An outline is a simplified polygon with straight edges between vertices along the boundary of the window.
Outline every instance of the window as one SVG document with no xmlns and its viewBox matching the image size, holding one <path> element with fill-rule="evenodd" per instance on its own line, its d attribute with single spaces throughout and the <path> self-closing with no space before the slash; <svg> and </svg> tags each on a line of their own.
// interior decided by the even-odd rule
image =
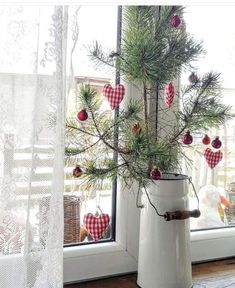
<svg viewBox="0 0 235 288">
<path fill-rule="evenodd" d="M 115 241 L 100 241 L 94 242 L 87 239 L 83 243 L 89 243 L 89 245 L 67 245 L 64 249 L 64 282 L 67 283 L 84 279 L 88 279 L 111 275 L 136 271 L 137 267 L 139 210 L 135 206 L 135 194 L 125 190 L 117 183 L 117 198 L 115 203 L 111 203 L 111 190 L 107 191 L 103 198 L 106 204 L 101 207 L 103 212 L 109 212 L 115 210 L 114 204 L 116 205 L 116 219 L 115 226 L 116 234 Z M 85 80 L 97 87 L 100 92 L 104 83 L 110 82 L 114 85 L 114 74 L 110 74 L 111 70 L 103 70 L 103 67 L 94 71 L 94 63 L 90 62 L 86 56 L 87 51 L 85 46 L 92 44 L 93 40 L 97 40 L 104 47 L 110 48 L 112 50 L 116 50 L 117 25 L 120 25 L 120 18 L 116 19 L 120 16 L 121 9 L 117 6 L 82 6 L 80 12 L 80 31 L 77 49 L 77 58 L 75 57 L 74 64 L 75 78 L 78 84 Z M 80 216 L 81 224 L 84 213 L 90 212 L 95 213 L 97 199 L 93 196 L 90 202 L 91 211 L 87 210 L 82 207 Z M 75 116 L 78 108 L 74 109 L 73 95 L 71 95 L 69 106 L 70 111 Z M 136 95 L 138 92 L 134 87 L 128 86 L 129 94 Z M 84 208 L 90 203 L 84 201 Z M 135 192 L 135 186 L 132 191 Z M 68 184 L 71 185 L 70 179 Z"/>
<path fill-rule="evenodd" d="M 129 272 L 137 269 L 138 239 L 139 217 L 139 211 L 135 206 L 133 199 L 134 195 L 120 191 L 124 193 L 119 193 L 120 198 L 117 199 L 117 238 L 115 242 L 111 243 L 102 243 L 98 245 L 90 245 L 65 248 L 65 282 L 75 281 L 78 279 L 84 279 L 100 277 L 106 275 Z M 193 262 L 226 257 L 234 255 L 234 245 L 235 235 L 233 227 L 226 229 L 219 229 L 196 231 L 192 231 L 192 258 Z M 213 18 L 215 14 L 211 13 L 214 8 L 220 10 L 221 7 L 199 7 L 191 6 L 186 8 L 185 20 L 187 24 L 187 29 L 198 38 L 200 39 L 203 32 L 208 24 L 208 15 Z M 221 66 L 214 67 L 208 64 L 204 64 L 205 71 L 208 71 L 208 66 L 219 71 L 223 71 L 223 60 L 221 60 Z M 130 85 L 128 88 L 131 95 L 135 95 L 139 93 Z M 115 268 L 104 263 L 110 261 L 111 257 L 115 260 Z M 195 23 L 196 30 L 201 27 L 198 35 L 189 23 Z M 223 161 L 216 167 L 223 172 Z M 225 27 L 234 27 L 230 24 L 224 23 L 222 31 L 226 29 Z M 209 36 L 213 36 L 211 30 L 217 28 L 213 27 L 208 28 Z M 200 61 L 197 65 L 202 73 L 204 72 Z M 200 186 L 200 182 L 194 181 L 197 191 Z M 207 34 L 205 38 L 205 43 L 211 43 Z M 203 135 L 198 134 L 197 142 L 200 142 Z M 193 197 L 191 203 L 193 208 L 196 204 Z M 213 182 L 214 185 L 221 185 L 221 177 L 219 183 Z M 200 175 L 206 176 L 200 169 Z M 211 181 L 211 178 L 207 177 L 207 182 Z M 218 132 L 216 130 L 213 135 L 216 136 Z M 213 66 L 217 61 L 212 60 Z M 222 134 L 218 134 L 221 138 L 223 142 Z M 89 271 L 83 267 L 90 267 Z M 188 80 L 182 78 L 182 82 Z M 228 131 L 233 131 L 229 127 Z M 226 11 L 222 12 L 226 15 Z M 205 47 L 207 51 L 209 47 Z M 227 55 L 226 51 L 223 55 Z M 194 173 L 192 175 L 194 180 Z M 218 179 L 216 176 L 214 180 Z M 227 7 L 229 10 L 231 7 Z M 232 21 L 232 17 L 229 19 Z"/>
<path fill-rule="evenodd" d="M 200 131 L 194 135 L 194 144 L 189 156 L 195 161 L 191 168 L 187 169 L 187 173 L 191 175 L 200 199 L 200 207 L 202 214 L 200 218 L 191 220 L 192 236 L 192 252 L 194 261 L 199 261 L 209 259 L 214 259 L 234 255 L 233 243 L 235 234 L 234 191 L 234 151 L 235 121 L 233 119 L 224 126 L 207 132 L 212 142 L 217 135 L 222 142 L 221 149 L 212 148 L 211 143 L 208 145 L 201 144 L 205 134 Z M 221 73 L 221 79 L 222 89 L 221 93 L 224 103 L 232 105 L 234 113 L 235 109 L 233 98 L 235 94 L 235 86 L 233 78 L 235 67 L 235 57 L 234 50 L 235 40 L 234 36 L 235 30 L 232 22 L 235 6 L 187 6 L 184 17 L 186 24 L 186 29 L 198 39 L 204 41 L 204 47 L 207 52 L 197 63 L 194 63 L 197 68 L 195 72 L 201 74 L 210 70 L 216 71 Z M 210 148 L 213 152 L 220 151 L 223 153 L 223 158 L 213 169 L 209 168 L 203 155 L 206 148 Z M 195 197 L 191 197 L 190 202 L 192 208 L 197 206 Z M 182 76 L 182 85 L 188 80 L 188 72 Z M 230 201 L 230 204 L 223 200 L 221 196 Z"/>
<path fill-rule="evenodd" d="M 65 196 L 66 202 L 64 206 L 65 209 L 65 245 L 83 243 L 97 243 L 102 241 L 115 239 L 115 189 L 114 184 L 109 181 L 101 181 L 94 187 L 90 188 L 87 184 L 83 184 L 80 179 L 73 176 L 73 169 L 83 160 L 79 157 L 76 155 L 67 157 L 65 176 Z M 75 90 L 68 96 L 67 120 L 80 123 L 82 129 L 86 129 L 86 123 L 78 120 L 77 115 L 83 108 L 80 102 L 79 91 L 80 87 L 85 83 L 89 83 L 89 85 L 97 91 L 100 101 L 102 101 L 101 110 L 110 112 L 111 118 L 114 114 L 111 111 L 107 102 L 106 102 L 102 93 L 103 86 L 108 83 L 115 84 L 115 70 L 97 66 L 92 61 L 89 56 L 89 47 L 93 45 L 96 41 L 101 44 L 109 51 L 116 51 L 117 35 L 117 7 L 89 6 L 82 6 L 79 11 L 78 16 L 78 22 L 79 32 L 77 44 L 73 55 L 73 59 L 75 82 Z M 92 227 L 88 232 L 84 224 L 84 218 L 89 212 L 93 215 L 107 214 L 110 219 L 109 224 L 102 235 L 99 239 L 94 239 L 92 232 Z M 76 149 L 81 139 L 78 138 L 76 129 L 68 129 L 66 140 L 66 145 L 68 149 Z M 74 229 L 73 225 L 69 223 L 71 217 L 78 217 L 76 227 L 80 225 L 79 229 Z M 96 157 L 96 151 L 88 150 L 90 158 Z M 74 216 L 66 210 L 70 211 L 74 205 Z M 89 140 L 95 141 L 95 136 Z M 103 158 L 100 154 L 98 158 Z M 92 18 L 92 21 L 87 20 Z M 110 155 L 111 159 L 114 156 Z"/>
</svg>

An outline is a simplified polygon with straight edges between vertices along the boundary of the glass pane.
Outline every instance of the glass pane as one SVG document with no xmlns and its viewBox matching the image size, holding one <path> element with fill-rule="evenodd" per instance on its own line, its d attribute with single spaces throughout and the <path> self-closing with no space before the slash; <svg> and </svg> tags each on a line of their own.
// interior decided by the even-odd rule
<svg viewBox="0 0 235 288">
<path fill-rule="evenodd" d="M 186 153 L 190 158 L 194 160 L 192 167 L 187 167 L 185 172 L 191 175 L 200 200 L 200 209 L 202 213 L 200 218 L 191 220 L 191 229 L 206 229 L 231 226 L 235 224 L 235 170 L 234 166 L 235 162 L 234 146 L 235 132 L 235 120 L 231 120 L 221 127 L 217 129 L 211 130 L 206 132 L 210 138 L 211 142 L 207 145 L 202 143 L 206 133 L 199 131 L 194 136 L 194 140 L 193 149 Z M 235 66 L 235 27 L 233 21 L 233 16 L 235 12 L 235 6 L 190 6 L 186 8 L 185 19 L 187 30 L 199 40 L 203 40 L 205 49 L 207 52 L 198 62 L 193 63 L 196 67 L 195 72 L 201 74 L 213 70 L 221 73 L 221 79 L 222 89 L 221 94 L 224 102 L 233 106 L 233 111 L 235 111 L 235 105 L 233 98 L 235 95 L 235 84 L 234 80 Z M 204 156 L 204 152 L 206 148 L 211 148 L 212 153 L 223 153 L 223 157 L 213 169 L 209 167 L 207 162 Z M 197 200 L 191 192 L 190 204 L 191 208 L 197 208 Z M 182 75 L 182 85 L 188 81 L 189 72 Z M 217 136 L 223 145 L 219 148 L 215 145 L 219 142 L 216 139 Z"/>
<path fill-rule="evenodd" d="M 79 96 L 79 90 L 82 84 L 89 83 L 97 92 L 102 103 L 100 109 L 113 117 L 113 113 L 109 107 L 102 94 L 103 86 L 108 83 L 115 84 L 115 70 L 104 67 L 95 66 L 89 56 L 89 47 L 93 45 L 96 41 L 106 49 L 111 52 L 116 50 L 117 12 L 117 6 L 82 6 L 79 11 L 78 16 L 78 26 L 79 30 L 78 41 L 74 52 L 73 59 L 74 70 L 76 85 L 75 91 L 70 94 L 68 101 L 68 105 L 67 118 L 74 121 L 79 121 L 76 116 L 83 108 Z M 79 160 L 82 162 L 81 156 L 71 157 L 66 163 L 65 172 L 65 239 L 64 244 L 92 243 L 114 239 L 112 224 L 115 221 L 112 209 L 114 198 L 112 194 L 113 183 L 110 181 L 102 181 L 97 184 L 92 189 L 78 177 L 73 177 L 73 171 Z M 79 139 L 75 140 L 76 136 L 67 134 L 66 142 L 66 146 L 70 148 L 79 148 Z M 96 150 L 89 150 L 87 155 L 90 160 L 95 159 L 101 159 L 103 155 L 97 155 Z M 97 226 L 102 226 L 101 221 L 102 223 L 104 214 L 108 217 L 109 221 L 97 236 L 96 234 Z M 86 129 L 86 120 L 78 124 L 84 129 Z M 90 144 L 96 141 L 95 137 L 90 137 Z M 93 219 L 92 225 L 88 225 L 89 219 Z M 110 155 L 111 160 L 114 155 Z"/>
</svg>

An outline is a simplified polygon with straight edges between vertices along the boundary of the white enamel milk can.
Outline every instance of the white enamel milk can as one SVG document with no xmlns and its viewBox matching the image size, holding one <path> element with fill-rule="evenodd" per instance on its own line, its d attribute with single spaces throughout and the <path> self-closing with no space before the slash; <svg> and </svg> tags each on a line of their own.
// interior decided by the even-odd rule
<svg viewBox="0 0 235 288">
<path fill-rule="evenodd" d="M 190 247 L 190 227 L 189 218 L 183 214 L 191 214 L 192 217 L 199 217 L 200 213 L 198 210 L 188 211 L 188 191 L 189 179 L 186 175 L 176 174 L 163 174 L 160 180 L 156 181 L 147 187 L 148 198 L 144 190 L 142 197 L 142 204 L 145 206 L 141 209 L 138 268 L 138 275 L 137 284 L 142 288 L 192 288 L 191 254 Z M 158 209 L 159 213 L 166 217 L 159 217 L 153 207 L 151 206 L 150 201 Z M 170 220 L 175 216 L 181 218 L 181 220 Z"/>
</svg>

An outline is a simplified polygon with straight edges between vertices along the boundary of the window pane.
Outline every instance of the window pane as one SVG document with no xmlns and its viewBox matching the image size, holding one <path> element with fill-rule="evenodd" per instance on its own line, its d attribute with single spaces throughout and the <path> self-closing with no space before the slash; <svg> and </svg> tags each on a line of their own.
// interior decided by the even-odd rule
<svg viewBox="0 0 235 288">
<path fill-rule="evenodd" d="M 208 146 L 201 143 L 205 133 L 200 131 L 194 135 L 194 145 L 190 152 L 187 152 L 189 157 L 194 160 L 192 167 L 186 169 L 188 174 L 192 175 L 192 179 L 195 185 L 200 201 L 200 209 L 202 213 L 200 218 L 191 220 L 191 229 L 202 229 L 231 226 L 229 225 L 235 225 L 235 185 L 235 167 L 234 169 L 235 159 L 234 149 L 235 141 L 235 120 L 230 120 L 225 126 L 206 132 L 213 142 L 217 135 L 222 142 L 222 146 L 218 149 L 212 146 L 212 141 Z M 193 64 L 197 67 L 196 73 L 201 74 L 213 70 L 221 73 L 222 95 L 224 103 L 232 105 L 235 112 L 235 105 L 233 99 L 235 95 L 235 84 L 234 80 L 235 66 L 235 28 L 233 24 L 233 17 L 235 10 L 235 6 L 192 6 L 186 8 L 185 18 L 187 30 L 197 38 L 203 40 L 205 49 L 207 52 L 198 62 Z M 209 168 L 204 156 L 204 152 L 206 148 L 210 148 L 213 153 L 223 152 L 223 158 L 213 169 Z M 196 208 L 197 202 L 192 192 L 190 204 L 192 208 Z M 188 73 L 185 73 L 182 78 L 182 85 L 188 81 Z"/>
<path fill-rule="evenodd" d="M 77 117 L 77 113 L 83 109 L 79 96 L 79 90 L 82 84 L 89 83 L 97 92 L 102 103 L 100 109 L 113 117 L 113 113 L 106 102 L 102 93 L 103 86 L 108 83 L 115 84 L 115 73 L 114 69 L 110 69 L 103 66 L 96 66 L 89 56 L 89 47 L 93 45 L 96 41 L 104 47 L 104 49 L 111 52 L 116 50 L 117 12 L 117 6 L 82 6 L 79 11 L 78 16 L 78 24 L 79 30 L 78 41 L 74 52 L 73 59 L 74 70 L 76 85 L 75 91 L 70 94 L 68 101 L 68 107 L 67 116 L 69 120 L 78 121 Z M 102 181 L 96 184 L 95 188 L 89 188 L 87 184 L 82 182 L 80 179 L 73 176 L 73 170 L 76 166 L 78 161 L 82 161 L 83 154 L 77 157 L 70 157 L 66 164 L 65 171 L 65 195 L 66 199 L 65 210 L 65 244 L 92 243 L 101 241 L 114 239 L 111 225 L 115 221 L 112 209 L 114 198 L 112 194 L 113 183 L 110 181 Z M 107 214 L 110 219 L 108 227 L 103 229 L 102 235 L 95 237 L 96 226 L 102 221 L 101 214 Z M 79 143 L 79 139 L 74 140 L 74 136 L 68 135 L 66 136 L 67 147 L 74 148 L 78 148 Z M 91 160 L 95 158 L 99 161 L 103 156 L 97 154 L 96 150 L 90 150 L 85 156 Z M 84 223 L 84 219 L 89 219 L 86 217 L 92 217 L 94 224 L 90 227 Z M 91 137 L 89 145 L 96 142 L 95 137 Z M 86 123 L 81 121 L 81 127 L 85 128 Z M 111 160 L 114 155 L 110 155 Z M 73 227 L 80 227 L 76 229 Z M 88 216 L 89 213 L 93 214 Z"/>
</svg>

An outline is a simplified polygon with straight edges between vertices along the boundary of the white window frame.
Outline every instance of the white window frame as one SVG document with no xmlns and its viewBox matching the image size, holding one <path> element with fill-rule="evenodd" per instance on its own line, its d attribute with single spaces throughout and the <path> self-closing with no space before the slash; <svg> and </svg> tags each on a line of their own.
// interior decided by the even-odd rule
<svg viewBox="0 0 235 288">
<path fill-rule="evenodd" d="M 193 263 L 203 262 L 220 259 L 227 258 L 235 256 L 235 227 L 225 227 L 223 228 L 208 230 L 197 231 L 191 232 L 191 251 L 192 259 Z"/>
<path fill-rule="evenodd" d="M 97 244 L 92 244 L 68 247 L 64 247 L 64 283 L 71 283 L 84 280 L 91 279 L 132 272 L 137 270 L 138 241 L 139 237 L 139 233 L 138 229 L 139 225 L 139 219 L 140 211 L 136 208 L 134 191 L 125 191 L 118 185 L 117 201 L 116 230 L 116 240 L 117 241 Z"/>
</svg>

